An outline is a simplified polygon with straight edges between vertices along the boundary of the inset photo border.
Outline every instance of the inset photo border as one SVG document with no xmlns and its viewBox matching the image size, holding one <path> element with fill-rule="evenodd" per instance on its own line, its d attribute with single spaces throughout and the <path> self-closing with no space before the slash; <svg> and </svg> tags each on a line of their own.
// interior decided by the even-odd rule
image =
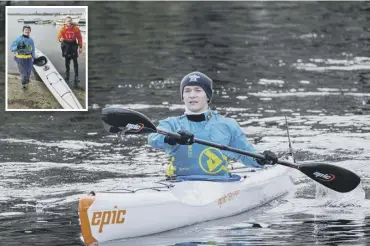
<svg viewBox="0 0 370 246">
<path fill-rule="evenodd" d="M 5 43 L 5 111 L 88 111 L 88 6 L 6 6 Z"/>
</svg>

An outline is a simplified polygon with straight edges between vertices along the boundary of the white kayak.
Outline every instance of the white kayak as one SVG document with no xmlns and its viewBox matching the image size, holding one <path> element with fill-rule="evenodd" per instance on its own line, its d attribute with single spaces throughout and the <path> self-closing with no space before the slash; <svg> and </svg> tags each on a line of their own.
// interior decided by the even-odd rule
<svg viewBox="0 0 370 246">
<path fill-rule="evenodd" d="M 36 49 L 35 52 L 36 58 L 33 67 L 44 83 L 50 91 L 55 98 L 60 104 L 64 109 L 84 109 L 80 103 L 70 88 L 61 75 L 60 75 L 47 56 L 43 54 L 40 50 Z"/>
<path fill-rule="evenodd" d="M 82 236 L 86 245 L 113 240 L 147 235 L 161 232 L 197 223 L 235 215 L 262 205 L 289 192 L 293 186 L 291 175 L 291 168 L 278 165 L 273 167 L 240 174 L 242 180 L 231 182 L 197 181 L 170 181 L 166 180 L 155 182 L 149 187 L 133 190 L 117 190 L 87 195 L 80 198 L 79 203 L 79 213 Z"/>
</svg>

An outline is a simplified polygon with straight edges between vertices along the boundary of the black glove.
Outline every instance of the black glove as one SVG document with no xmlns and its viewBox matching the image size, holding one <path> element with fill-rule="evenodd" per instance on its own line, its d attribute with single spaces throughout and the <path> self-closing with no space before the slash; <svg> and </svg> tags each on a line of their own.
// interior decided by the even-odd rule
<svg viewBox="0 0 370 246">
<path fill-rule="evenodd" d="M 193 134 L 188 131 L 184 130 L 181 130 L 177 133 L 181 135 L 181 139 L 177 139 L 168 135 L 165 136 L 164 141 L 166 143 L 170 145 L 174 145 L 178 144 L 185 145 L 192 145 L 194 142 L 194 134 Z"/>
<path fill-rule="evenodd" d="M 258 164 L 263 165 L 275 165 L 277 163 L 278 159 L 276 155 L 277 154 L 275 154 L 271 151 L 269 150 L 267 150 L 263 152 L 263 156 L 264 154 L 265 159 L 258 159 L 257 162 Z"/>
</svg>

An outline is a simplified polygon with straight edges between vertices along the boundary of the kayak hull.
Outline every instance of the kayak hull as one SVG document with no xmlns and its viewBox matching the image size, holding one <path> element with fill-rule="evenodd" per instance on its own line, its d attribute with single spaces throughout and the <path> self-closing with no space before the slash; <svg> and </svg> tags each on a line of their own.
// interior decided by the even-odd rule
<svg viewBox="0 0 370 246">
<path fill-rule="evenodd" d="M 56 69 L 47 56 L 40 51 L 41 50 L 36 49 L 35 52 L 36 57 L 35 61 L 38 61 L 33 64 L 33 68 L 49 90 L 55 98 L 64 109 L 84 109 L 68 85 L 63 78 Z"/>
<path fill-rule="evenodd" d="M 162 181 L 155 184 L 150 188 L 138 190 L 134 192 L 126 190 L 98 193 L 94 196 L 85 196 L 80 198 L 79 205 L 79 211 L 82 235 L 87 246 L 94 242 L 101 242 L 118 239 L 142 236 L 161 232 L 197 223 L 235 215 L 264 204 L 289 192 L 293 185 L 290 175 L 290 171 L 285 167 L 279 166 L 266 170 L 262 170 L 240 181 L 234 182 L 188 181 L 176 182 Z"/>
</svg>

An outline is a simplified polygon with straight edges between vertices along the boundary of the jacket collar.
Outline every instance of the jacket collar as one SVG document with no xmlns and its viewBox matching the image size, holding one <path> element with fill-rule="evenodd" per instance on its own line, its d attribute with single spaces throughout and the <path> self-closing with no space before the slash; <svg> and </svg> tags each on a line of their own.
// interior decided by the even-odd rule
<svg viewBox="0 0 370 246">
<path fill-rule="evenodd" d="M 209 108 L 206 112 L 198 114 L 185 114 L 185 115 L 189 121 L 199 122 L 206 121 L 207 121 L 212 118 L 212 112 Z"/>
</svg>

